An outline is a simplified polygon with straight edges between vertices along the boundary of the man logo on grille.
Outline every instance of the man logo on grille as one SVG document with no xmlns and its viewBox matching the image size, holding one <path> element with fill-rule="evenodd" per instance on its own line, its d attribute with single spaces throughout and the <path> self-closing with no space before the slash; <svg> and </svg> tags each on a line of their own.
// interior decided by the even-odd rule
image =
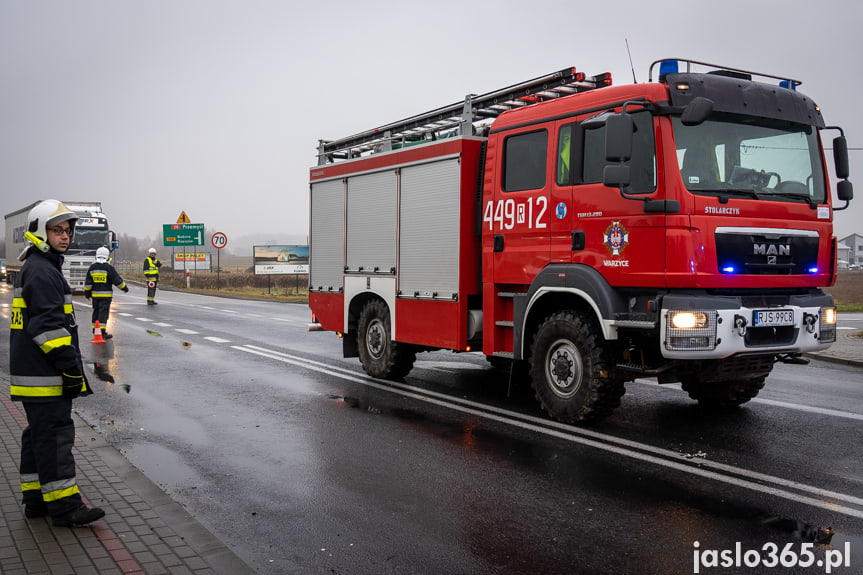
<svg viewBox="0 0 863 575">
<path fill-rule="evenodd" d="M 790 244 L 753 244 L 753 255 L 782 256 L 790 256 Z"/>
</svg>

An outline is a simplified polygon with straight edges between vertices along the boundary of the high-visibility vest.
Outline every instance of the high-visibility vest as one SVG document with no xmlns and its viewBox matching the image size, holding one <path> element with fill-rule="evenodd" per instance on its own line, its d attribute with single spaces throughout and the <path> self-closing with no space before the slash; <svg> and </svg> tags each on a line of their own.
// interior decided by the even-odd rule
<svg viewBox="0 0 863 575">
<path fill-rule="evenodd" d="M 147 276 L 158 276 L 159 272 L 159 268 L 157 264 L 160 263 L 157 259 L 152 258 L 148 256 L 146 259 L 145 264 L 144 274 Z"/>
</svg>

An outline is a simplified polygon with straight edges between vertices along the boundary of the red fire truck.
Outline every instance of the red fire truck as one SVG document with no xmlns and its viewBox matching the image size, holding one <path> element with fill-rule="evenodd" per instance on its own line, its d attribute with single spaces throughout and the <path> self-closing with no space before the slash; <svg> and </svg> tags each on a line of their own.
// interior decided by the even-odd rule
<svg viewBox="0 0 863 575">
<path fill-rule="evenodd" d="M 798 91 L 798 80 L 680 59 L 653 62 L 648 83 L 612 87 L 610 74 L 587 76 L 570 68 L 338 140 L 319 142 L 317 165 L 310 170 L 310 306 L 315 320 L 308 329 L 337 332 L 343 339 L 344 357 L 358 357 L 367 373 L 378 378 L 400 379 L 410 372 L 418 352 L 441 349 L 483 352 L 492 364 L 508 366 L 511 380 L 529 380 L 541 405 L 552 417 L 565 422 L 598 421 L 619 405 L 626 381 L 653 376 L 661 383 L 679 382 L 692 398 L 709 406 L 736 406 L 756 396 L 776 362 L 805 363 L 803 353 L 827 348 L 837 337 L 834 299 L 820 289 L 835 283 L 837 242 L 832 230 L 833 211 L 846 208 L 852 197 L 846 141 L 840 127 L 826 127 L 817 104 Z M 837 197 L 845 206 L 833 207 L 821 133 L 833 129 Z"/>
</svg>

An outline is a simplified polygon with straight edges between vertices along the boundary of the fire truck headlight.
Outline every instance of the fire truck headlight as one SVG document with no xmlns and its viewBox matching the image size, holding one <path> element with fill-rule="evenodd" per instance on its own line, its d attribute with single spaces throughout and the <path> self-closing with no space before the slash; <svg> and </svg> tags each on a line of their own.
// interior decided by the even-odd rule
<svg viewBox="0 0 863 575">
<path fill-rule="evenodd" d="M 704 327 L 708 322 L 707 314 L 703 312 L 678 311 L 676 312 L 670 312 L 670 322 L 675 329 L 699 329 Z"/>
<path fill-rule="evenodd" d="M 836 332 L 837 314 L 835 308 L 821 308 L 820 313 L 819 338 L 822 343 L 836 342 Z"/>
<path fill-rule="evenodd" d="M 675 310 L 666 310 L 665 345 L 668 350 L 691 351 L 708 351 L 714 349 L 717 344 L 717 326 L 718 312 L 714 310 L 710 311 Z"/>
</svg>

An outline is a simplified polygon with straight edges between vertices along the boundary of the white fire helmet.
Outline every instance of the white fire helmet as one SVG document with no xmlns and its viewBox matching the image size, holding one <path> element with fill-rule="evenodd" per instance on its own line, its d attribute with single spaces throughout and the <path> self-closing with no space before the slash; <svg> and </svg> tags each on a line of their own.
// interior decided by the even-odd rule
<svg viewBox="0 0 863 575">
<path fill-rule="evenodd" d="M 155 255 L 157 253 L 155 248 L 150 248 L 148 253 L 152 256 L 153 255 Z"/>
<path fill-rule="evenodd" d="M 109 250 L 105 247 L 99 247 L 96 252 L 96 261 L 100 263 L 104 263 L 108 261 L 109 257 Z"/>
<path fill-rule="evenodd" d="M 27 219 L 27 229 L 24 237 L 43 252 L 49 251 L 50 247 L 47 242 L 47 226 L 54 226 L 68 220 L 71 228 L 70 242 L 74 234 L 74 229 L 78 216 L 60 201 L 56 200 L 45 200 L 40 202 L 30 210 Z"/>
</svg>

